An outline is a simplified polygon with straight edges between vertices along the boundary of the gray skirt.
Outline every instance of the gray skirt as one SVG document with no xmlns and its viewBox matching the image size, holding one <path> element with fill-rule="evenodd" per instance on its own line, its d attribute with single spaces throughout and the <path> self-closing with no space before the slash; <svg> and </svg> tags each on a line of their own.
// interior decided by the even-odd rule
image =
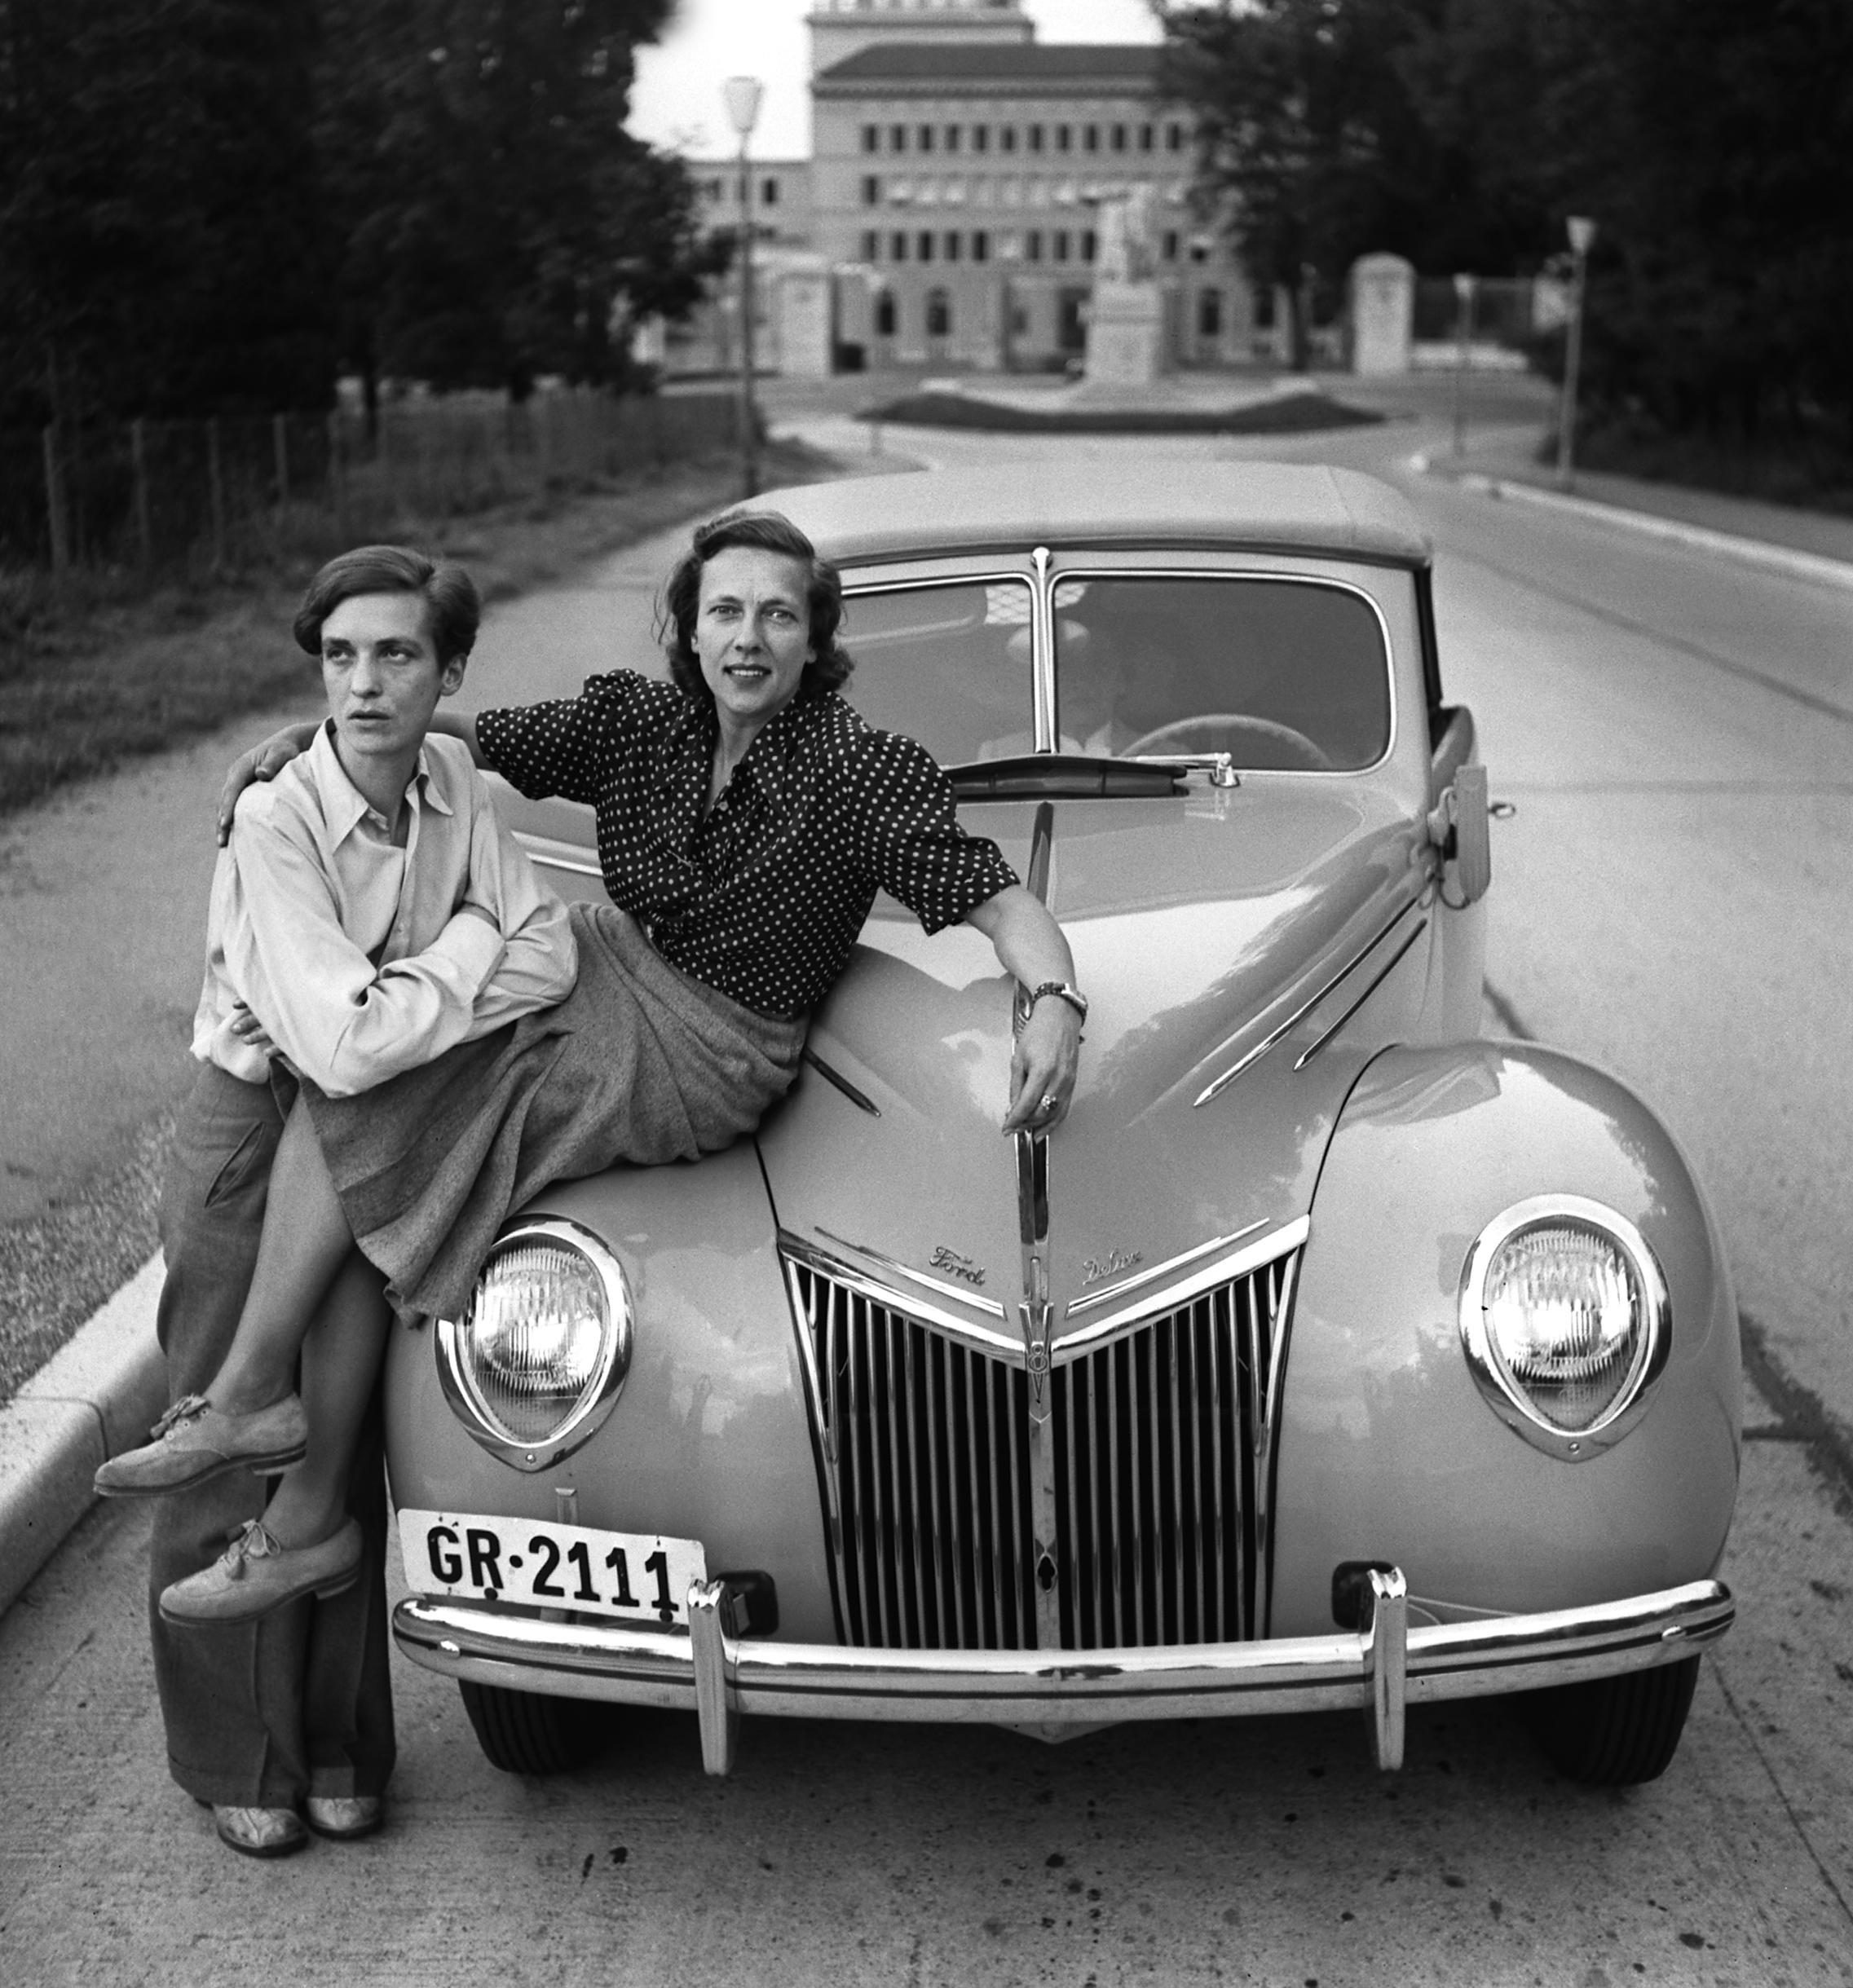
<svg viewBox="0 0 1853 1988">
<path fill-rule="evenodd" d="M 401 1312 L 462 1318 L 480 1265 L 505 1216 L 552 1183 L 624 1163 L 655 1166 L 720 1150 L 750 1131 L 797 1075 L 805 1020 L 762 1016 L 664 962 L 629 914 L 607 906 L 575 905 L 570 914 L 579 954 L 579 980 L 567 999 L 351 1098 L 332 1099 L 307 1082 L 302 1087 L 336 1190 L 362 1252 L 386 1276 L 390 1297 Z"/>
</svg>

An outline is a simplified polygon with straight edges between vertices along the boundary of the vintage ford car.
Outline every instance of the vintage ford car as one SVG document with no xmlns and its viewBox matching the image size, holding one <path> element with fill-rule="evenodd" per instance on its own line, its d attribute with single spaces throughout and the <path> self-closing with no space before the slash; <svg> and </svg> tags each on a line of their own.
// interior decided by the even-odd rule
<svg viewBox="0 0 1853 1988">
<path fill-rule="evenodd" d="M 968 928 L 927 937 L 898 904 L 878 899 L 850 968 L 813 1020 L 803 1077 L 753 1139 L 695 1166 L 617 1171 L 554 1189 L 507 1226 L 464 1318 L 395 1332 L 386 1378 L 390 1469 L 408 1585 L 394 1630 L 413 1660 L 458 1679 L 480 1740 L 497 1765 L 538 1772 L 580 1757 L 587 1699 L 695 1710 L 707 1770 L 728 1770 L 743 1715 L 989 1722 L 1052 1739 L 1120 1721 L 1361 1708 L 1381 1765 L 1400 1762 L 1409 1704 L 1526 1692 L 1558 1767 L 1598 1783 L 1650 1779 L 1674 1755 L 1704 1649 L 1733 1618 L 1719 1565 L 1739 1470 L 1739 1348 L 1733 1294 L 1707 1204 L 1669 1132 L 1616 1080 L 1557 1051 L 1480 1038 L 1489 804 L 1469 712 L 1444 699 L 1426 540 L 1396 494 L 1356 474 L 1262 464 L 1129 470 L 1112 483 L 1028 473 L 895 476 L 774 494 L 845 575 L 852 701 L 871 722 L 918 737 L 951 772 L 968 827 L 993 838 L 1069 932 L 1091 1010 L 1072 1116 L 1048 1139 L 999 1134 L 1017 990 Z M 505 795 L 512 818 L 566 891 L 599 892 L 589 811 Z M 614 661 L 650 663 L 642 628 L 614 631 Z"/>
</svg>

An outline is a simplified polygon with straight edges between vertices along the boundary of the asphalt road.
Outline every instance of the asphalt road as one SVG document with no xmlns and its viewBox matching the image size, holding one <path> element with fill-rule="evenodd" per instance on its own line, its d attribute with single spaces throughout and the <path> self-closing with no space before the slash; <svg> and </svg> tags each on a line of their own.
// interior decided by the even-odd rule
<svg viewBox="0 0 1853 1988">
<path fill-rule="evenodd" d="M 638 1721 L 605 1761 L 554 1784 L 508 1780 L 481 1761 L 451 1687 L 401 1665 L 402 1762 L 386 1836 L 265 1868 L 228 1856 L 165 1774 L 139 1613 L 143 1514 L 99 1509 L 0 1624 L 0 1969 L 9 1981 L 1013 1981 L 1846 1982 L 1853 1972 L 1853 1529 L 1811 1461 L 1811 1407 L 1853 1429 L 1844 1210 L 1850 1102 L 1845 994 L 1853 941 L 1849 594 L 1706 560 L 1406 474 L 1420 433 L 1403 426 L 1250 451 L 1326 456 L 1396 475 L 1436 534 L 1445 679 L 1479 716 L 1494 791 L 1520 808 L 1496 832 L 1491 976 L 1498 1018 L 1614 1068 L 1661 1109 L 1709 1183 L 1776 1399 L 1750 1400 L 1743 1492 L 1727 1567 L 1743 1615 L 1705 1670 L 1685 1744 L 1668 1776 L 1644 1790 L 1595 1796 L 1555 1781 L 1498 1703 L 1413 1714 L 1406 1772 L 1379 1779 L 1349 1718 L 1127 1729 L 1051 1749 L 1001 1733 L 748 1725 L 733 1779 L 705 1781 L 690 1720 Z M 210 809 L 213 747 L 112 788 L 86 790 L 7 839 L 40 897 L 58 890 L 57 849 L 136 863 L 135 915 L 150 944 L 198 931 L 205 862 L 161 862 L 150 843 Z M 478 695 L 496 695 L 520 656 L 542 655 L 554 681 L 605 659 L 612 617 L 638 627 L 664 549 L 646 545 L 567 589 L 500 610 L 474 665 Z M 38 926 L 97 1065 L 192 994 L 187 984 L 123 1020 L 82 977 L 117 969 L 57 950 L 55 906 Z M 1059 447 L 1067 474 L 1098 474 L 1131 449 L 1195 456 L 1242 446 L 935 437 L 919 445 L 942 459 L 1035 461 Z"/>
</svg>

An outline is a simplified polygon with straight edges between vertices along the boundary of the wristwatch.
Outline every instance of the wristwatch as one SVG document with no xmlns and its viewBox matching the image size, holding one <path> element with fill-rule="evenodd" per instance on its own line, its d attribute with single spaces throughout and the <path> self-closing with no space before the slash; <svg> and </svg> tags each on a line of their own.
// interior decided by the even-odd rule
<svg viewBox="0 0 1853 1988">
<path fill-rule="evenodd" d="M 1039 985 L 1032 990 L 1030 1003 L 1031 1008 L 1044 997 L 1052 996 L 1061 999 L 1073 1009 L 1084 1025 L 1088 1018 L 1089 1005 L 1087 997 L 1077 988 L 1069 983 L 1051 981 Z"/>
</svg>

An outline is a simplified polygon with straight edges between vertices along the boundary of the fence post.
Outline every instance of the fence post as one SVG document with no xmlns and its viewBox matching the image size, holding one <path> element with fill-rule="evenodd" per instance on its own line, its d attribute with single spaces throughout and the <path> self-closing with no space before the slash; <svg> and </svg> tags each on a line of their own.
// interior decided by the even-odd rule
<svg viewBox="0 0 1853 1988">
<path fill-rule="evenodd" d="M 286 417 L 280 412 L 272 416 L 273 454 L 277 493 L 277 512 L 280 522 L 287 507 L 289 498 L 289 467 Z"/>
<path fill-rule="evenodd" d="M 62 462 L 56 423 L 46 424 L 42 431 L 42 455 L 49 530 L 49 543 L 55 588 L 61 593 L 68 582 L 70 554 L 68 519 Z"/>
<path fill-rule="evenodd" d="M 226 523 L 218 419 L 215 417 L 207 420 L 208 474 L 214 567 L 216 571 L 223 570 L 227 564 Z"/>
<path fill-rule="evenodd" d="M 144 572 L 152 566 L 152 523 L 146 456 L 144 420 L 139 417 L 130 424 L 134 503 L 140 564 Z"/>
</svg>

